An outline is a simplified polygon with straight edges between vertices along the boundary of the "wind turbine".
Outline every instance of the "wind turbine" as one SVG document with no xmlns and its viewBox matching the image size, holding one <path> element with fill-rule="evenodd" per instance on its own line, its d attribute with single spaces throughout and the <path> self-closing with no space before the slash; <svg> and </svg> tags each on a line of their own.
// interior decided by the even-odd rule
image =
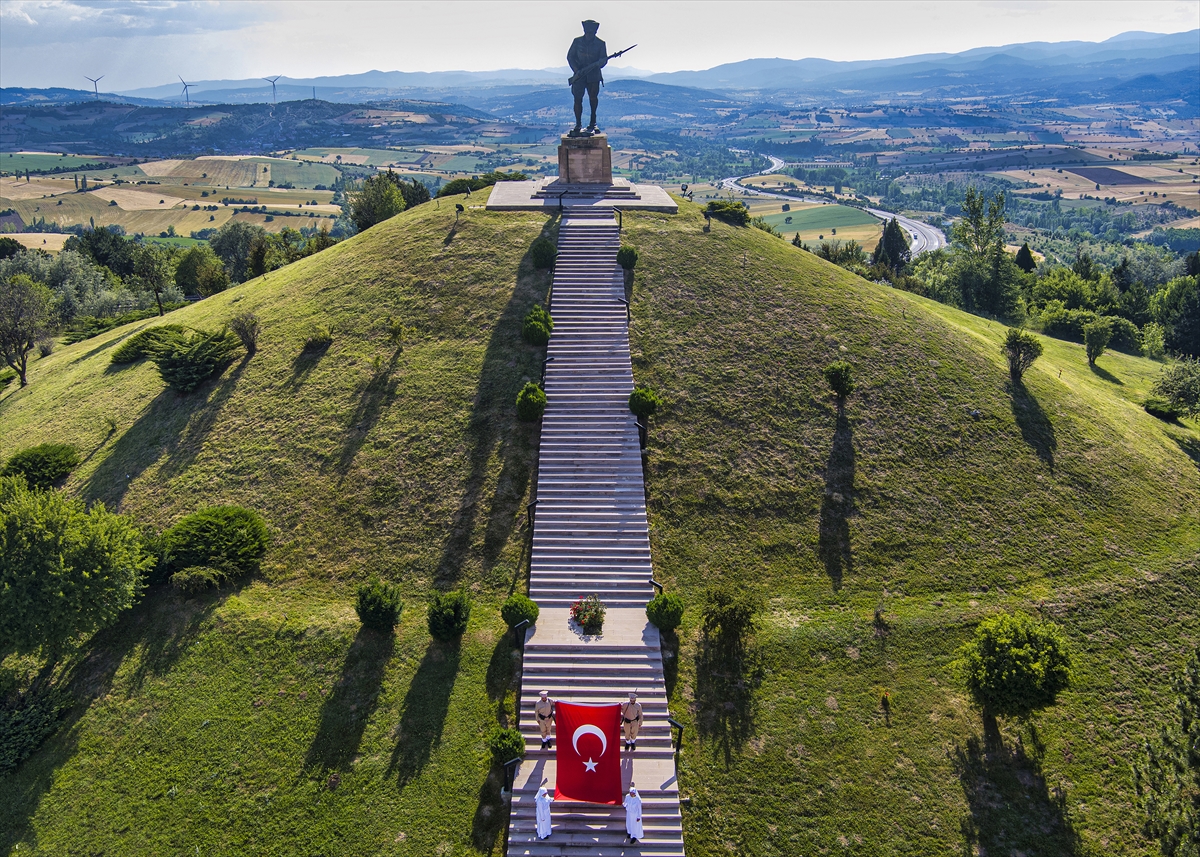
<svg viewBox="0 0 1200 857">
<path fill-rule="evenodd" d="M 98 100 L 98 81 L 106 75 L 102 75 L 97 78 L 92 78 L 85 76 L 85 78 L 92 82 L 94 86 L 94 94 L 96 99 Z"/>
<path fill-rule="evenodd" d="M 188 104 L 190 107 L 190 96 L 189 89 L 191 85 L 184 81 L 182 77 L 177 75 L 183 85 L 183 93 Z"/>
<path fill-rule="evenodd" d="M 271 83 L 272 87 L 272 95 L 273 105 L 276 101 L 276 81 L 282 77 L 282 75 L 278 75 L 272 78 L 261 78 L 264 80 Z"/>
</svg>

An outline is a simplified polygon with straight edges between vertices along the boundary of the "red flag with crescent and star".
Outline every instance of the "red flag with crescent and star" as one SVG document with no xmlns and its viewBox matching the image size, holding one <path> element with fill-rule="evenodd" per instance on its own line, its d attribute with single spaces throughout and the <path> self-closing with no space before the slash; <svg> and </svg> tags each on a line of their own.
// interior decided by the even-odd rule
<svg viewBox="0 0 1200 857">
<path fill-rule="evenodd" d="M 622 782 L 620 766 L 620 704 L 586 705 L 559 701 L 555 709 L 557 779 L 555 790 L 555 798 L 601 804 L 620 804 L 622 797 Z"/>
</svg>

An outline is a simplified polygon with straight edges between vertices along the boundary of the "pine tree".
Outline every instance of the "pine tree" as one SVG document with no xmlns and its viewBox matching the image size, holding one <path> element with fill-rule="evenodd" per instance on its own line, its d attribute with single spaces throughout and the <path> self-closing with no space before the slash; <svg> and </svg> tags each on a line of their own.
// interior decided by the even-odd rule
<svg viewBox="0 0 1200 857">
<path fill-rule="evenodd" d="M 1015 263 L 1021 270 L 1027 273 L 1031 273 L 1036 269 L 1037 265 L 1027 242 L 1024 242 L 1016 255 Z"/>
<path fill-rule="evenodd" d="M 907 265 L 911 258 L 911 252 L 907 235 L 894 217 L 885 226 L 879 243 L 876 247 L 872 257 L 872 264 L 881 264 L 895 271 L 902 270 Z"/>
</svg>

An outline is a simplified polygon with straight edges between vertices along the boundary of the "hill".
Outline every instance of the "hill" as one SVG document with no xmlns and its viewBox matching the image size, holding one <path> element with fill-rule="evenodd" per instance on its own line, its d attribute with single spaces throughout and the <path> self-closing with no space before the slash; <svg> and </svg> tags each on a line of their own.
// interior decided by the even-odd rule
<svg viewBox="0 0 1200 857">
<path fill-rule="evenodd" d="M 75 854 L 81 846 L 114 855 L 175 852 L 225 854 L 489 852 L 504 821 L 484 735 L 511 706 L 512 641 L 498 615 L 498 603 L 518 584 L 526 535 L 521 522 L 536 451 L 536 431 L 515 422 L 512 405 L 522 383 L 539 372 L 540 353 L 520 340 L 520 320 L 550 282 L 522 259 L 546 219 L 470 211 L 456 230 L 454 207 L 429 204 L 307 260 L 169 315 L 170 322 L 211 328 L 248 309 L 263 322 L 259 352 L 189 397 L 167 392 L 152 366 L 109 367 L 111 350 L 142 323 L 64 348 L 33 364 L 27 389 L 7 388 L 0 399 L 0 456 L 49 438 L 74 443 L 86 460 L 64 489 L 161 527 L 206 504 L 235 502 L 260 510 L 274 538 L 260 578 L 237 590 L 184 601 L 168 589 L 152 590 L 139 606 L 62 668 L 60 678 L 80 700 L 55 738 L 15 774 L 0 780 L 0 852 Z M 360 629 L 353 610 L 353 587 L 374 572 L 403 585 L 406 606 L 394 645 Z M 423 601 L 431 590 L 461 585 L 474 590 L 475 611 L 461 647 L 430 644 Z M 331 325 L 334 342 L 324 354 L 302 352 L 310 328 Z M 408 327 L 402 351 L 393 346 L 383 326 L 390 315 Z M 8 677 L 34 667 L 11 656 L 3 665 Z"/>
<path fill-rule="evenodd" d="M 740 853 L 991 854 L 1158 853 L 1138 835 L 1130 765 L 1136 748 L 1170 704 L 1168 676 L 1200 640 L 1200 432 L 1155 421 L 1137 406 L 1159 370 L 1151 361 L 1110 353 L 1089 371 L 1081 346 L 1044 338 L 1046 353 L 1013 396 L 999 347 L 1004 327 L 909 294 L 859 280 L 759 231 L 704 223 L 690 205 L 677 216 L 626 217 L 625 239 L 641 253 L 632 294 L 634 378 L 657 389 L 669 403 L 651 424 L 647 482 L 656 577 L 688 601 L 671 711 L 687 726 L 680 773 L 689 855 L 717 855 L 736 842 Z M 982 617 L 1013 608 L 1039 614 L 1063 625 L 1078 657 L 1078 684 L 1027 728 L 1009 724 L 989 742 L 949 663 Z M 721 578 L 753 587 L 767 602 L 747 675 L 717 676 L 698 667 L 698 605 L 702 588 Z M 840 417 L 820 373 L 836 358 L 852 362 L 859 386 Z M 890 718 L 880 707 L 884 690 L 892 695 Z"/>
<path fill-rule="evenodd" d="M 1195 424 L 1164 426 L 1136 406 L 1158 371 L 1154 362 L 1108 353 L 1092 373 L 1079 346 L 1052 340 L 1013 398 L 998 349 L 1001 326 L 858 278 L 759 230 L 704 223 L 699 206 L 682 204 L 679 216 L 626 213 L 625 240 L 641 252 L 632 292 L 634 374 L 668 400 L 651 424 L 647 478 L 656 576 L 689 602 L 670 685 L 673 712 L 686 726 L 680 773 L 688 854 L 922 853 L 1154 853 L 1132 824 L 1130 757 L 1169 702 L 1168 677 L 1199 638 L 1200 440 Z M 524 521 L 538 436 L 512 421 L 515 390 L 538 370 L 541 353 L 520 343 L 519 320 L 550 283 L 522 260 L 533 238 L 556 225 L 542 216 L 468 210 L 455 230 L 452 210 L 425 205 L 318 255 L 172 314 L 171 321 L 212 327 L 249 308 L 265 322 L 259 352 L 187 399 L 166 391 L 150 366 L 109 369 L 110 351 L 140 323 L 66 348 L 31 364 L 29 388 L 0 392 L 0 456 L 47 439 L 75 442 L 86 459 L 65 489 L 162 526 L 205 504 L 235 501 L 262 511 L 275 537 L 261 577 L 236 590 L 189 600 L 157 590 L 60 670 L 80 702 L 57 735 L 0 787 L 0 844 L 35 853 L 70 853 L 80 842 L 111 855 L 162 852 L 432 854 L 496 853 L 503 812 L 483 742 L 487 729 L 511 715 L 515 654 L 496 612 L 501 597 L 524 586 Z M 1062 623 L 1078 657 L 1078 684 L 1032 723 L 985 736 L 948 663 L 980 617 L 1018 606 Z M 697 668 L 699 592 L 722 577 L 756 587 L 768 602 L 744 677 Z M 394 646 L 359 630 L 351 605 L 353 585 L 374 571 L 403 584 L 407 605 Z M 461 649 L 430 644 L 421 601 L 431 589 L 463 584 L 475 590 L 476 610 Z M 860 385 L 840 417 L 825 392 L 820 369 L 839 356 L 853 362 Z M 301 351 L 311 325 L 332 324 L 335 342 L 323 356 Z M 401 351 L 387 341 L 388 314 L 412 328 Z M 26 676 L 35 666 L 8 656 L 2 669 Z M 879 708 L 883 689 L 894 699 L 889 719 Z"/>
</svg>

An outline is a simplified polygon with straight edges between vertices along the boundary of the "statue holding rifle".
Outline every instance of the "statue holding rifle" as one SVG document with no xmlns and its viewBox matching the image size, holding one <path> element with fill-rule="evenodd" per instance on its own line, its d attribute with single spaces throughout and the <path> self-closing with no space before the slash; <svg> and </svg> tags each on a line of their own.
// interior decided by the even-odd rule
<svg viewBox="0 0 1200 857">
<path fill-rule="evenodd" d="M 610 59 L 618 57 L 636 45 L 608 56 L 605 43 L 596 36 L 599 26 L 596 21 L 588 20 L 582 22 L 585 35 L 575 38 L 566 56 L 573 74 L 569 81 L 574 99 L 575 126 L 569 135 L 574 137 L 595 135 L 597 128 L 596 113 L 600 86 L 603 82 L 601 70 Z M 585 132 L 581 130 L 582 122 L 582 102 L 585 91 L 588 95 L 590 106 L 590 122 Z"/>
</svg>

